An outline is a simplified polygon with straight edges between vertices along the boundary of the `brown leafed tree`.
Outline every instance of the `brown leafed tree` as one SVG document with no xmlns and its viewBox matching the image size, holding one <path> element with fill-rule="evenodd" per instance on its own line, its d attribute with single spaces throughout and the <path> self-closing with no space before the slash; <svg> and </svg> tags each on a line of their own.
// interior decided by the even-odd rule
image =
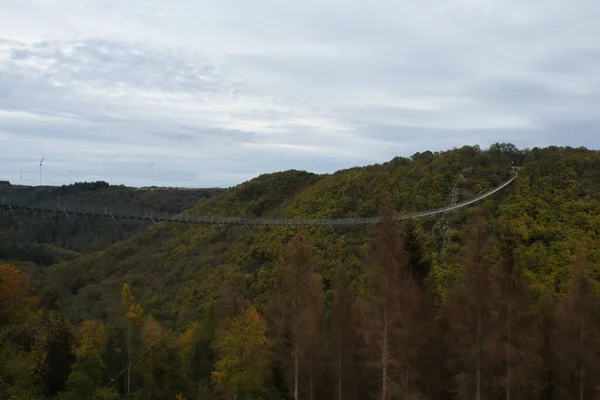
<svg viewBox="0 0 600 400">
<path fill-rule="evenodd" d="M 305 235 L 300 231 L 289 245 L 285 256 L 285 260 L 279 267 L 278 275 L 273 302 L 271 317 L 280 353 L 279 363 L 283 369 L 293 399 L 298 400 L 304 393 L 308 399 L 314 398 L 315 380 L 317 376 L 318 359 L 321 354 L 318 347 L 322 344 L 323 326 L 323 309 L 324 305 L 323 290 L 321 279 L 315 272 L 315 258 Z"/>
<path fill-rule="evenodd" d="M 546 293 L 540 300 L 535 315 L 535 329 L 533 333 L 534 344 L 532 349 L 539 362 L 537 374 L 537 379 L 533 379 L 529 382 L 530 386 L 536 388 L 539 394 L 538 396 L 540 400 L 552 400 L 557 399 L 556 359 L 557 339 L 556 331 L 557 327 L 556 306 L 552 293 Z"/>
<path fill-rule="evenodd" d="M 454 391 L 459 399 L 471 399 L 480 400 L 484 399 L 484 384 L 490 384 L 493 380 L 491 370 L 494 358 L 498 357 L 498 287 L 490 272 L 490 264 L 487 259 L 486 254 L 487 238 L 483 221 L 479 217 L 469 222 L 465 246 L 466 250 L 464 262 L 464 274 L 462 282 L 455 287 L 443 307 L 442 313 L 451 330 L 451 345 L 452 353 L 447 360 L 454 375 L 455 379 Z"/>
<path fill-rule="evenodd" d="M 521 267 L 516 264 L 514 254 L 517 244 L 511 226 L 501 222 L 498 242 L 500 254 L 495 277 L 499 293 L 494 312 L 497 313 L 498 319 L 497 331 L 499 335 L 495 356 L 496 372 L 502 393 L 498 393 L 498 397 L 510 400 L 517 396 L 530 398 L 537 395 L 539 389 L 532 383 L 540 364 L 534 353 L 535 342 L 533 334 L 535 330 L 532 306 L 532 299 L 522 273 Z"/>
<path fill-rule="evenodd" d="M 332 288 L 331 321 L 330 332 L 330 350 L 331 370 L 334 371 L 335 396 L 338 400 L 345 399 L 356 399 L 365 394 L 360 386 L 360 379 L 364 374 L 363 368 L 364 362 L 361 356 L 362 341 L 360 333 L 363 328 L 357 302 L 349 290 L 350 282 L 344 263 L 339 263 L 336 268 Z"/>
<path fill-rule="evenodd" d="M 589 263 L 583 250 L 578 250 L 572 269 L 568 291 L 561 299 L 558 306 L 557 314 L 556 347 L 559 388 L 559 398 L 583 399 L 596 399 L 600 394 L 597 383 L 600 378 L 600 359 L 598 350 L 600 342 L 598 295 L 594 287 L 595 283 L 589 275 Z"/>
<path fill-rule="evenodd" d="M 416 370 L 411 363 L 412 356 L 416 350 L 411 338 L 415 325 L 415 319 L 419 312 L 419 290 L 409 266 L 408 256 L 405 251 L 394 219 L 395 211 L 391 199 L 387 198 L 383 203 L 380 213 L 382 221 L 375 229 L 374 241 L 371 251 L 370 269 L 368 278 L 369 288 L 369 330 L 367 334 L 370 343 L 374 345 L 379 355 L 377 364 L 380 368 L 380 399 L 385 400 L 392 398 L 405 398 L 416 395 L 413 380 Z"/>
</svg>

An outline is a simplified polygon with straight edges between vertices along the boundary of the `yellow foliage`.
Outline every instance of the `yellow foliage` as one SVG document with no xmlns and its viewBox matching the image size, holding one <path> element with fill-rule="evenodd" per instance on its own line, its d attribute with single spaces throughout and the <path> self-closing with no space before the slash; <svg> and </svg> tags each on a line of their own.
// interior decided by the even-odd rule
<svg viewBox="0 0 600 400">
<path fill-rule="evenodd" d="M 91 358 L 91 355 L 96 353 L 100 349 L 104 349 L 108 340 L 108 336 L 103 323 L 97 320 L 87 320 L 82 323 L 81 330 L 81 337 L 79 342 L 79 346 L 75 349 L 75 354 L 78 359 L 85 358 Z"/>
<path fill-rule="evenodd" d="M 143 315 L 143 309 L 141 305 L 139 304 L 131 304 L 127 313 L 126 314 L 126 319 L 134 323 L 138 323 L 141 322 Z"/>
<path fill-rule="evenodd" d="M 214 348 L 220 353 L 220 359 L 215 365 L 215 370 L 210 377 L 220 390 L 232 390 L 238 393 L 251 391 L 260 388 L 264 380 L 269 363 L 269 343 L 266 336 L 267 326 L 265 321 L 252 305 L 247 305 L 237 317 L 233 318 L 227 327 L 217 332 Z"/>
<path fill-rule="evenodd" d="M 15 320 L 21 320 L 29 314 L 33 306 L 37 304 L 39 300 L 35 297 L 31 295 L 31 283 L 29 278 L 22 272 L 10 265 L 0 263 L 0 325 L 15 322 Z"/>
<path fill-rule="evenodd" d="M 142 342 L 147 345 L 157 342 L 161 337 L 163 335 L 164 331 L 163 327 L 156 321 L 152 315 L 148 315 L 146 319 L 142 328 Z"/>
<path fill-rule="evenodd" d="M 124 283 L 121 294 L 122 301 L 127 304 L 132 304 L 134 300 L 134 297 L 131 292 L 128 284 Z"/>
</svg>

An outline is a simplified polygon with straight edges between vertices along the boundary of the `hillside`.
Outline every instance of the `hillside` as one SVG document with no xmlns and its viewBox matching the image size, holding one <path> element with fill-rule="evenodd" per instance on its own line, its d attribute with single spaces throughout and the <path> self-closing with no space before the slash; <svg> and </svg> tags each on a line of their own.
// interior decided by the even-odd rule
<svg viewBox="0 0 600 400">
<path fill-rule="evenodd" d="M 43 265 L 49 265 L 64 260 L 74 259 L 81 254 L 106 249 L 109 245 L 128 238 L 134 234 L 143 230 L 148 224 L 138 221 L 115 221 L 93 216 L 82 218 L 70 218 L 39 213 L 0 213 L 0 259 L 23 259 Z M 108 185 L 105 181 L 92 183 L 80 183 L 59 187 L 35 187 L 15 185 L 0 185 L 0 201 L 10 204 L 11 201 L 31 205 L 42 205 L 75 204 L 81 206 L 96 206 L 119 210 L 180 212 L 189 208 L 214 194 L 226 191 L 221 189 L 174 189 L 150 188 L 140 189 Z"/>
<path fill-rule="evenodd" d="M 314 390 L 317 398 L 333 398 L 339 372 L 349 398 L 367 398 L 381 390 L 378 378 L 382 338 L 377 328 L 382 313 L 380 296 L 388 295 L 394 338 L 395 363 L 390 363 L 390 391 L 396 395 L 411 393 L 412 398 L 459 398 L 458 390 L 474 391 L 473 348 L 476 310 L 485 307 L 487 318 L 482 322 L 485 335 L 485 398 L 506 398 L 505 390 L 519 390 L 524 398 L 569 398 L 577 386 L 576 379 L 544 357 L 543 336 L 548 333 L 521 315 L 549 312 L 540 305 L 550 301 L 556 309 L 556 338 L 571 338 L 559 321 L 573 291 L 574 254 L 585 254 L 586 276 L 597 285 L 600 262 L 600 151 L 554 147 L 523 150 L 502 143 L 485 150 L 470 146 L 438 153 L 426 152 L 380 164 L 320 176 L 296 170 L 265 175 L 199 201 L 178 203 L 197 215 L 256 216 L 326 218 L 389 215 L 390 207 L 399 212 L 420 211 L 460 202 L 493 188 L 511 177 L 513 167 L 519 167 L 519 176 L 509 187 L 471 207 L 390 226 L 303 227 L 299 236 L 295 227 L 192 226 L 161 223 L 145 227 L 100 251 L 73 257 L 42 271 L 46 275 L 44 301 L 65 314 L 73 325 L 94 319 L 105 323 L 110 345 L 102 351 L 107 370 L 100 381 L 106 383 L 126 365 L 125 336 L 136 332 L 135 352 L 141 352 L 153 330 L 177 329 L 153 357 L 163 362 L 160 372 L 147 363 L 135 369 L 135 386 L 141 399 L 155 386 L 154 398 L 171 398 L 182 392 L 189 398 L 208 398 L 231 395 L 234 381 L 218 378 L 233 373 L 222 363 L 234 343 L 222 341 L 224 334 L 244 335 L 235 330 L 236 323 L 248 324 L 271 343 L 267 351 L 258 353 L 243 367 L 251 369 L 265 357 L 268 367 L 261 376 L 243 377 L 246 386 L 238 392 L 245 398 L 285 398 L 290 384 L 290 349 L 295 337 L 302 344 L 300 384 L 304 394 Z M 515 326 L 511 346 L 521 346 L 514 360 L 513 389 L 502 379 L 507 364 L 495 347 L 507 340 L 501 324 L 504 299 L 514 297 Z M 600 376 L 600 357 L 586 360 L 586 382 Z M 293 287 L 285 281 L 307 269 L 295 301 L 287 300 Z M 555 397 L 542 397 L 551 381 L 541 371 L 550 367 L 557 375 Z M 301 339 L 288 329 L 292 320 L 309 330 Z M 508 289 L 501 282 L 505 274 L 523 285 Z M 352 329 L 342 344 L 335 329 Z M 182 373 L 175 353 L 188 360 Z M 600 320 L 589 321 L 589 330 L 600 328 Z M 345 372 L 335 369 L 342 360 L 342 347 Z M 123 381 L 111 389 L 123 393 Z M 593 385 L 586 383 L 586 393 L 594 393 Z M 403 365 L 414 373 L 409 380 Z M 87 229 L 99 229 L 93 220 Z M 400 279 L 396 272 L 409 271 Z"/>
</svg>

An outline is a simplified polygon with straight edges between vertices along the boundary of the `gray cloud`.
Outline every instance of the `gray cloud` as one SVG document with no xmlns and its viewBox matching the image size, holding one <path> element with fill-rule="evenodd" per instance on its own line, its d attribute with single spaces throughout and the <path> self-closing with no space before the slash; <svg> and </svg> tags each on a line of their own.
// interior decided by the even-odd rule
<svg viewBox="0 0 600 400">
<path fill-rule="evenodd" d="M 89 0 L 85 1 L 9 0 L 0 15 L 0 140 L 4 150 L 0 160 L 1 176 L 17 182 L 22 168 L 25 183 L 35 184 L 38 179 L 37 161 L 46 152 L 45 183 L 65 184 L 70 168 L 74 179 L 108 178 L 112 168 L 115 182 L 143 186 L 152 183 L 149 165 L 157 154 L 155 184 L 191 186 L 229 186 L 262 173 L 292 168 L 323 172 L 369 163 L 382 162 L 396 156 L 471 144 L 488 145 L 497 141 L 509 141 L 524 147 L 554 144 L 599 148 L 600 48 L 595 17 L 600 11 L 600 2 L 581 0 L 576 8 L 558 0 L 533 0 L 525 4 L 516 0 L 338 1 L 287 3 L 271 0 L 252 2 L 225 0 L 207 4 L 183 0 L 167 3 L 156 0 Z"/>
</svg>

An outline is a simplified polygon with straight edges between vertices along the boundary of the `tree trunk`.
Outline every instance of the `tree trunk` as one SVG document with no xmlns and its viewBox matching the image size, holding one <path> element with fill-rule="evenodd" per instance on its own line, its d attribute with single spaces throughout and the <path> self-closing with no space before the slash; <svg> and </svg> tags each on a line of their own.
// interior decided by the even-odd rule
<svg viewBox="0 0 600 400">
<path fill-rule="evenodd" d="M 153 376 L 152 354 L 152 348 L 150 348 L 149 353 L 150 374 L 149 391 L 149 399 L 152 400 L 152 394 Z"/>
<path fill-rule="evenodd" d="M 127 399 L 129 399 L 130 394 L 131 380 L 131 362 L 132 358 L 131 353 L 131 329 L 130 324 L 128 321 L 127 330 L 127 356 L 128 354 L 127 363 L 127 383 L 125 397 Z"/>
<path fill-rule="evenodd" d="M 338 360 L 338 400 L 342 400 L 342 339 L 343 335 L 341 329 L 340 330 L 339 339 Z"/>
<path fill-rule="evenodd" d="M 127 364 L 128 362 L 127 371 L 127 384 L 126 395 L 126 399 L 129 399 L 130 394 L 131 380 L 131 354 L 128 350 L 128 359 Z"/>
<path fill-rule="evenodd" d="M 584 389 L 583 378 L 584 369 L 583 360 L 583 336 L 584 326 L 583 311 L 580 317 L 580 332 L 579 355 L 580 361 L 579 382 L 579 400 L 583 400 Z"/>
<path fill-rule="evenodd" d="M 310 359 L 310 367 L 309 386 L 309 399 L 312 400 L 313 400 L 314 385 L 314 381 L 313 362 L 313 355 L 311 350 Z"/>
<path fill-rule="evenodd" d="M 298 327 L 296 322 L 295 330 L 294 347 L 294 400 L 299 400 L 299 365 L 298 342 Z"/>
<path fill-rule="evenodd" d="M 476 373 L 476 400 L 481 400 L 481 329 L 482 331 L 481 324 L 482 324 L 481 319 L 481 307 L 479 304 L 477 307 L 477 331 L 476 340 L 477 350 Z"/>
<path fill-rule="evenodd" d="M 387 304 L 384 308 L 383 328 L 382 351 L 382 400 L 387 400 L 388 396 L 388 325 L 387 308 Z"/>
<path fill-rule="evenodd" d="M 507 322 L 507 372 L 506 395 L 506 400 L 510 400 L 511 396 L 511 313 L 509 307 Z"/>
</svg>

